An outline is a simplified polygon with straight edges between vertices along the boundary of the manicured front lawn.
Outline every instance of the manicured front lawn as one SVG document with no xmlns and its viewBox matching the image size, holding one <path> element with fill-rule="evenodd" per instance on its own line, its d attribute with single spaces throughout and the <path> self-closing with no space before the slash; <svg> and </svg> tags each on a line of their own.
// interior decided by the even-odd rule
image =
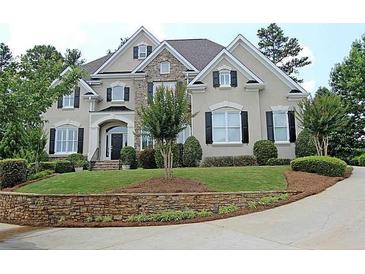
<svg viewBox="0 0 365 274">
<path fill-rule="evenodd" d="M 143 169 L 120 171 L 85 171 L 77 173 L 69 173 L 61 174 L 18 188 L 17 192 L 48 194 L 92 193 L 103 193 L 135 183 L 142 182 L 148 179 L 164 176 L 163 169 L 157 169 L 149 170 Z M 174 176 L 186 178 L 198 181 L 207 185 L 209 190 L 222 192 L 227 191 L 257 191 L 284 190 L 288 187 L 283 173 L 290 168 L 284 166 L 276 167 L 243 167 L 209 168 L 178 168 L 174 169 Z"/>
</svg>

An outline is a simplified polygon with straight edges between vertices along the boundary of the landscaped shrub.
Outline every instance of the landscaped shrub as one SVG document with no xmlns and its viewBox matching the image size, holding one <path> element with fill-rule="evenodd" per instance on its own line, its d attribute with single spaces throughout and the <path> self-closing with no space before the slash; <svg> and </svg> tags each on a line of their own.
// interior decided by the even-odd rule
<svg viewBox="0 0 365 274">
<path fill-rule="evenodd" d="M 139 166 L 145 169 L 152 169 L 158 167 L 156 166 L 155 155 L 155 150 L 150 148 L 149 148 L 140 152 L 139 157 Z"/>
<path fill-rule="evenodd" d="M 0 160 L 0 189 L 5 188 L 12 187 L 16 185 L 20 184 L 26 181 L 27 177 L 27 168 L 26 161 L 23 159 L 3 159 L 5 160 Z"/>
<path fill-rule="evenodd" d="M 169 211 L 165 211 L 158 213 L 148 214 L 144 214 L 144 213 L 136 215 L 132 215 L 128 217 L 127 221 L 132 222 L 163 222 L 178 221 L 195 218 L 198 217 L 207 217 L 212 215 L 213 213 L 209 211 L 204 210 L 200 211 L 192 210 L 167 210 Z"/>
<path fill-rule="evenodd" d="M 235 212 L 239 210 L 239 207 L 233 204 L 230 205 L 221 207 L 219 207 L 218 214 L 230 214 Z"/>
<path fill-rule="evenodd" d="M 137 168 L 137 161 L 136 152 L 134 148 L 130 146 L 126 146 L 122 148 L 121 152 L 120 159 L 123 165 L 129 165 L 131 169 L 133 169 Z"/>
<path fill-rule="evenodd" d="M 334 177 L 344 177 L 347 165 L 344 161 L 334 157 L 322 156 L 308 156 L 306 157 L 298 158 L 292 161 L 291 162 L 291 168 L 295 171 L 301 171 L 315 173 L 322 175 Z"/>
<path fill-rule="evenodd" d="M 256 159 L 254 156 L 248 155 L 245 155 L 241 156 L 230 156 L 210 157 L 205 157 L 202 162 L 201 165 L 203 167 L 218 167 L 239 166 L 253 166 L 257 164 Z"/>
<path fill-rule="evenodd" d="M 184 145 L 179 143 L 179 144 L 174 145 L 173 150 L 174 163 L 176 167 L 182 167 L 183 165 L 183 157 Z"/>
<path fill-rule="evenodd" d="M 290 165 L 290 163 L 292 160 L 293 159 L 277 158 L 271 158 L 267 161 L 267 165 L 271 166 L 286 165 Z"/>
<path fill-rule="evenodd" d="M 39 165 L 40 171 L 49 170 L 53 170 L 54 172 L 56 163 L 54 161 L 52 162 L 40 162 Z"/>
<path fill-rule="evenodd" d="M 295 143 L 295 151 L 296 157 L 300 157 L 311 156 L 317 155 L 317 151 L 315 145 L 314 139 L 307 129 L 303 129 L 298 135 L 298 136 Z"/>
<path fill-rule="evenodd" d="M 55 161 L 55 172 L 58 173 L 63 173 L 74 172 L 74 166 L 70 161 L 66 160 L 57 160 L 59 161 Z"/>
<path fill-rule="evenodd" d="M 260 140 L 256 142 L 255 142 L 253 150 L 254 156 L 256 157 L 258 165 L 266 165 L 268 160 L 271 158 L 277 158 L 278 154 L 277 149 L 273 142 L 268 140 Z"/>
<path fill-rule="evenodd" d="M 361 155 L 358 157 L 358 164 L 361 166 L 365 166 L 365 153 Z"/>
<path fill-rule="evenodd" d="M 74 167 L 83 167 L 84 169 L 88 169 L 88 162 L 85 157 L 85 156 L 79 153 L 72 153 L 74 154 L 70 154 L 66 159 L 72 163 Z"/>
<path fill-rule="evenodd" d="M 199 142 L 194 136 L 189 136 L 186 140 L 183 146 L 183 165 L 187 167 L 194 167 L 199 165 L 199 162 L 202 158 L 202 150 L 201 146 Z"/>
<path fill-rule="evenodd" d="M 51 170 L 44 170 L 42 171 L 41 171 L 37 173 L 31 174 L 28 178 L 28 180 L 34 180 L 42 178 L 47 176 L 55 172 Z"/>
</svg>

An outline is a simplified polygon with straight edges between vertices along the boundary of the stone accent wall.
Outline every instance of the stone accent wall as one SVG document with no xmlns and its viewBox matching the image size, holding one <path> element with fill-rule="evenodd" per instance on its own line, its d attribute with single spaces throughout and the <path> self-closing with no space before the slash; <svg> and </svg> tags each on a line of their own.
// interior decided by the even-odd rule
<svg viewBox="0 0 365 274">
<path fill-rule="evenodd" d="M 147 77 L 143 80 L 135 80 L 136 97 L 135 98 L 135 108 L 136 110 L 147 103 L 147 90 L 148 82 L 171 81 L 186 81 L 186 77 L 184 73 L 187 70 L 185 66 L 178 61 L 168 50 L 164 49 L 161 53 L 154 58 L 145 68 L 144 71 Z M 140 120 L 137 113 L 135 119 L 135 146 L 137 150 L 140 150 Z M 160 72 L 160 63 L 166 61 L 170 62 L 170 73 L 161 75 Z"/>
<path fill-rule="evenodd" d="M 88 223 L 88 218 L 100 216 L 112 216 L 113 221 L 124 221 L 129 215 L 144 213 L 155 213 L 167 210 L 184 210 L 188 209 L 201 210 L 210 210 L 214 212 L 218 212 L 219 207 L 234 204 L 242 208 L 246 207 L 249 201 L 256 201 L 263 197 L 281 194 L 286 192 L 261 192 L 199 193 L 153 194 L 105 194 L 83 195 L 52 195 L 30 194 L 7 192 L 0 192 L 0 222 L 7 223 L 36 226 L 62 226 L 62 223 L 69 222 Z"/>
</svg>

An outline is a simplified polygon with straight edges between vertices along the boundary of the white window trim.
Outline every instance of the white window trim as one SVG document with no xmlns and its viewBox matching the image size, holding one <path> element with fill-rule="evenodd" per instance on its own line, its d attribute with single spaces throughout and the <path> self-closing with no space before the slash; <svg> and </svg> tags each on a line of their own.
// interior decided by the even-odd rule
<svg viewBox="0 0 365 274">
<path fill-rule="evenodd" d="M 145 44 L 140 44 L 142 45 L 138 45 L 138 59 L 146 59 L 147 57 L 147 45 Z M 145 53 L 145 56 L 141 56 L 141 54 L 142 52 Z M 145 51 L 141 51 L 142 48 L 146 49 L 145 50 Z"/>
<path fill-rule="evenodd" d="M 140 141 L 140 150 L 142 151 L 146 148 L 143 148 L 143 137 L 141 136 L 149 134 L 145 132 L 147 131 L 145 131 L 141 130 Z M 152 136 L 148 136 L 152 139 L 152 147 L 153 149 L 155 145 L 154 138 L 153 140 Z"/>
<path fill-rule="evenodd" d="M 174 84 L 175 84 L 173 91 L 174 90 L 176 89 L 177 82 L 175 81 L 155 81 L 157 82 L 153 82 L 153 96 L 154 96 L 157 89 L 157 85 L 161 86 L 159 85 L 161 85 L 168 88 L 166 84 L 168 83 L 169 84 L 173 83 Z"/>
<path fill-rule="evenodd" d="M 223 69 L 219 71 L 219 85 L 221 86 L 218 86 L 224 88 L 231 87 L 231 71 L 227 69 Z M 221 75 L 224 74 L 228 74 L 229 83 L 227 84 L 222 84 L 221 81 Z"/>
<path fill-rule="evenodd" d="M 232 141 L 218 142 L 214 141 L 214 127 L 215 129 L 214 120 L 214 114 L 217 113 L 225 113 L 225 139 L 228 140 L 228 128 L 231 128 L 229 127 L 228 126 L 228 117 L 227 113 L 231 112 L 234 113 L 238 113 L 239 116 L 240 114 L 240 112 L 239 111 L 231 110 L 224 110 L 220 111 L 218 110 L 214 112 L 212 112 L 212 133 L 213 145 L 226 144 L 241 144 L 242 146 L 242 141 Z M 240 140 L 242 140 L 242 123 L 240 122 L 239 124 Z M 236 127 L 231 127 L 234 128 L 238 128 Z M 223 128 L 222 126 L 221 128 Z"/>
<path fill-rule="evenodd" d="M 56 155 L 65 155 L 70 154 L 77 153 L 77 144 L 74 151 L 67 151 L 69 140 L 66 139 L 66 152 L 58 152 L 57 149 L 57 144 L 59 141 L 57 136 L 58 136 L 57 132 L 58 130 L 62 130 L 66 129 L 66 137 L 70 136 L 69 135 L 68 131 L 69 132 L 70 128 L 71 129 L 76 131 L 75 137 L 76 135 L 75 140 L 78 141 L 78 128 L 74 127 L 70 127 L 62 126 L 64 127 L 59 127 L 55 129 L 55 140 L 54 151 Z"/>
<path fill-rule="evenodd" d="M 170 62 L 164 61 L 166 62 L 161 62 L 160 65 L 160 74 L 162 75 L 166 74 L 170 74 L 171 66 Z M 164 72 L 163 73 L 162 68 L 164 64 L 167 64 L 168 66 L 168 70 Z"/>
<path fill-rule="evenodd" d="M 74 104 L 75 96 L 74 92 L 71 93 L 67 95 L 63 95 L 62 104 L 62 108 L 65 109 L 72 109 L 74 108 Z M 73 99 L 73 104 L 70 106 L 65 106 L 65 97 L 68 97 Z"/>
<path fill-rule="evenodd" d="M 290 144 L 290 139 L 289 126 L 288 113 L 288 109 L 284 109 L 280 110 L 278 109 L 273 111 L 273 122 L 274 140 L 275 140 L 274 143 L 277 144 Z M 276 141 L 276 133 L 275 129 L 278 128 L 285 128 L 283 127 L 276 127 L 275 122 L 275 114 L 285 114 L 286 124 L 286 132 L 287 137 L 285 141 Z"/>
<path fill-rule="evenodd" d="M 112 86 L 111 102 L 124 102 L 124 94 L 125 90 L 125 85 L 121 84 L 116 84 Z M 116 88 L 117 87 L 121 87 L 123 91 L 122 99 L 123 97 L 123 99 L 119 100 L 118 98 L 118 100 L 114 99 L 114 88 Z"/>
</svg>

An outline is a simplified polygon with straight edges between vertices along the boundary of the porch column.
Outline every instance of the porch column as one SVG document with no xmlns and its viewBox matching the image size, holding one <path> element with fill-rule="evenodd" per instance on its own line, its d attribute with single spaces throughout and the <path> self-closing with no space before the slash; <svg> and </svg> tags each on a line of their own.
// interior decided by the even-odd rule
<svg viewBox="0 0 365 274">
<path fill-rule="evenodd" d="M 96 127 L 90 127 L 89 134 L 89 147 L 88 160 L 90 161 L 94 154 L 97 148 L 98 150 L 99 146 L 99 135 L 100 127 L 98 126 Z M 100 154 L 100 151 L 99 152 Z"/>
<path fill-rule="evenodd" d="M 134 122 L 130 123 L 128 123 L 127 126 L 128 134 L 127 145 L 130 146 L 135 147 L 134 138 L 135 140 L 134 132 L 135 128 L 134 130 Z"/>
</svg>

